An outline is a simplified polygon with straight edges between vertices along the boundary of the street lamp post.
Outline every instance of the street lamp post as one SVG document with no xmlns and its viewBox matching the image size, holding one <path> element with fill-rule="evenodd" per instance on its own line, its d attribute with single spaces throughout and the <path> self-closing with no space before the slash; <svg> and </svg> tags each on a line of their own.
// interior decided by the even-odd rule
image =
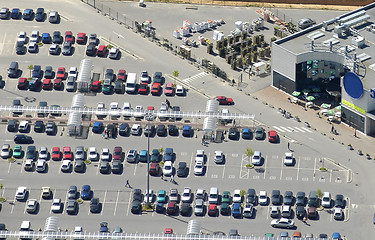
<svg viewBox="0 0 375 240">
<path fill-rule="evenodd" d="M 149 194 L 150 188 L 150 176 L 149 172 L 150 164 L 150 153 L 149 155 L 150 149 L 150 133 L 148 133 L 147 138 L 147 194 L 147 200 L 146 205 L 149 209 L 151 207 L 151 203 L 149 198 L 150 198 Z M 145 118 L 148 122 L 147 124 L 147 128 L 150 129 L 150 122 L 153 121 L 154 117 L 153 113 L 151 112 L 149 112 L 145 114 Z"/>
</svg>

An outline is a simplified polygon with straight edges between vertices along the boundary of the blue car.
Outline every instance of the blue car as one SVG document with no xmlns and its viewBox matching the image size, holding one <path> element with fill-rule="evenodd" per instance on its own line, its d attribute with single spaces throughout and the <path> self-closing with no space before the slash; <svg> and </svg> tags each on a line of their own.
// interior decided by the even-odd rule
<svg viewBox="0 0 375 240">
<path fill-rule="evenodd" d="M 164 154 L 164 161 L 173 161 L 173 155 L 174 157 L 173 148 L 166 148 Z"/>
<path fill-rule="evenodd" d="M 147 162 L 148 152 L 147 150 L 141 150 L 139 154 L 139 157 L 138 158 L 140 162 Z"/>
<path fill-rule="evenodd" d="M 51 41 L 51 37 L 49 33 L 43 33 L 42 36 L 42 42 L 46 44 L 49 44 Z"/>
<path fill-rule="evenodd" d="M 242 132 L 242 138 L 245 139 L 250 139 L 251 137 L 251 130 L 248 128 L 244 128 Z"/>
<path fill-rule="evenodd" d="M 191 137 L 192 135 L 192 131 L 193 133 L 191 126 L 187 125 L 186 124 L 183 128 L 182 135 L 185 137 Z"/>
<path fill-rule="evenodd" d="M 332 235 L 332 239 L 335 240 L 341 240 L 341 237 L 339 233 L 338 232 L 334 232 Z"/>
<path fill-rule="evenodd" d="M 14 19 L 19 19 L 21 15 L 21 12 L 19 8 L 13 8 L 11 12 L 11 18 Z"/>
<path fill-rule="evenodd" d="M 81 198 L 84 200 L 90 200 L 91 198 L 91 189 L 90 185 L 83 185 L 81 193 Z"/>
<path fill-rule="evenodd" d="M 43 75 L 43 73 L 40 65 L 34 65 L 33 67 L 32 74 L 32 78 L 36 78 L 41 79 Z"/>
<path fill-rule="evenodd" d="M 242 207 L 240 203 L 234 203 L 232 207 L 232 216 L 236 218 L 240 218 L 242 215 Z"/>
<path fill-rule="evenodd" d="M 101 122 L 95 122 L 92 128 L 92 132 L 95 133 L 101 133 L 103 129 L 103 123 Z"/>
</svg>

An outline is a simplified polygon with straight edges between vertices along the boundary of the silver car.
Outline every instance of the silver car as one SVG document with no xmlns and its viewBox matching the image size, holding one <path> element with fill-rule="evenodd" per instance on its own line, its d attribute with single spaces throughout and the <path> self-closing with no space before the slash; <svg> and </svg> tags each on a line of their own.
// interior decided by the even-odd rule
<svg viewBox="0 0 375 240">
<path fill-rule="evenodd" d="M 41 159 L 46 160 L 48 159 L 48 155 L 49 155 L 47 147 L 40 147 L 39 153 L 39 157 L 37 158 Z"/>
<path fill-rule="evenodd" d="M 72 52 L 72 44 L 70 42 L 66 42 L 63 44 L 62 53 L 64 55 L 70 55 Z"/>
<path fill-rule="evenodd" d="M 78 160 L 85 160 L 85 151 L 83 146 L 80 146 L 76 147 L 75 155 L 75 159 Z"/>
<path fill-rule="evenodd" d="M 58 55 L 60 51 L 60 48 L 58 44 L 52 44 L 49 49 L 49 53 L 52 55 Z"/>
<path fill-rule="evenodd" d="M 194 212 L 195 215 L 200 216 L 204 215 L 204 201 L 201 199 L 196 199 L 195 203 Z"/>
<path fill-rule="evenodd" d="M 76 89 L 76 82 L 74 77 L 72 76 L 70 77 L 68 77 L 66 86 L 66 90 L 70 92 L 74 92 Z"/>
</svg>

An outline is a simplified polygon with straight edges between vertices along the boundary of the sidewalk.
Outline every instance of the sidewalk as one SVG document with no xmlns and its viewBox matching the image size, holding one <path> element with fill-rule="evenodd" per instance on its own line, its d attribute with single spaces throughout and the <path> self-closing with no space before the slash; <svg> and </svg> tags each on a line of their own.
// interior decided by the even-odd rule
<svg viewBox="0 0 375 240">
<path fill-rule="evenodd" d="M 251 95 L 254 97 L 257 97 L 260 101 L 265 102 L 269 105 L 273 105 L 276 111 L 279 108 L 284 109 L 288 112 L 290 112 L 292 116 L 298 116 L 302 122 L 308 122 L 312 129 L 316 129 L 316 131 L 346 146 L 351 144 L 355 151 L 360 149 L 364 155 L 360 157 L 365 158 L 367 153 L 371 156 L 371 158 L 375 159 L 375 139 L 371 136 L 367 136 L 356 130 L 357 137 L 354 136 L 354 128 L 350 127 L 343 123 L 332 123 L 335 129 L 338 133 L 338 135 L 334 135 L 333 133 L 330 133 L 332 125 L 327 122 L 327 117 L 323 116 L 319 118 L 315 115 L 322 109 L 315 110 L 308 107 L 306 112 L 300 105 L 290 103 L 288 100 L 289 96 L 291 99 L 292 97 L 277 89 L 271 86 L 270 86 Z"/>
</svg>

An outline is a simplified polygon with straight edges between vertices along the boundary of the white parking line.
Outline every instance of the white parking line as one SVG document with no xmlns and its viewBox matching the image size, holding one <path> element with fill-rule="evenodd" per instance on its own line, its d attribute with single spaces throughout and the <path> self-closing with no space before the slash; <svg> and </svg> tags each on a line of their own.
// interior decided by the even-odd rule
<svg viewBox="0 0 375 240">
<path fill-rule="evenodd" d="M 134 171 L 134 175 L 135 177 L 136 173 L 138 163 L 135 163 L 137 164 L 133 164 L 135 165 Z"/>
<path fill-rule="evenodd" d="M 284 164 L 282 160 L 281 162 L 281 168 L 280 177 L 280 181 L 282 179 L 283 171 Z"/>
<path fill-rule="evenodd" d="M 117 196 L 115 204 L 114 213 L 114 217 L 116 214 L 116 213 L 118 202 L 120 191 L 118 191 L 117 194 Z"/>
<path fill-rule="evenodd" d="M 12 164 L 11 162 L 8 167 L 8 175 L 10 173 L 10 169 Z"/>
<path fill-rule="evenodd" d="M 316 170 L 316 166 L 317 158 L 315 158 L 314 166 L 313 177 L 313 181 L 315 181 Z"/>
<path fill-rule="evenodd" d="M 96 173 L 97 176 L 99 174 L 99 170 L 101 161 L 98 161 L 98 165 Z"/>
<path fill-rule="evenodd" d="M 7 35 L 5 31 L 4 36 L 2 43 L 0 45 L 1 50 L 0 55 L 2 55 L 5 44 L 6 35 Z"/>
<path fill-rule="evenodd" d="M 210 158 L 210 153 L 208 153 L 208 157 L 206 154 L 207 159 L 206 164 L 206 173 L 205 177 L 209 176 L 208 175 L 208 170 Z"/>
<path fill-rule="evenodd" d="M 299 176 L 300 166 L 300 162 L 301 160 L 299 156 L 298 160 L 297 169 L 297 178 L 296 176 L 297 182 L 299 180 Z"/>
<path fill-rule="evenodd" d="M 129 195 L 129 198 L 127 212 L 127 217 L 129 214 L 130 207 L 131 203 L 130 205 L 132 194 L 133 196 L 133 189 Z"/>
<path fill-rule="evenodd" d="M 107 193 L 107 189 L 105 192 L 105 193 L 102 204 L 101 215 L 103 215 L 105 202 Z"/>
<path fill-rule="evenodd" d="M 222 178 L 224 178 L 225 174 L 225 164 L 223 164 Z M 225 163 L 227 160 L 227 154 L 223 155 L 225 156 Z"/>
<path fill-rule="evenodd" d="M 187 177 L 189 177 L 192 170 L 192 167 L 194 154 L 192 151 L 191 157 L 189 169 L 189 173 Z"/>
<path fill-rule="evenodd" d="M 16 196 L 14 196 L 13 203 L 11 209 L 11 213 L 12 215 L 13 211 L 15 204 L 16 200 Z M 29 195 L 30 195 L 30 194 L 29 193 Z"/>
<path fill-rule="evenodd" d="M 268 155 L 266 155 L 266 157 L 264 159 L 264 180 L 266 177 L 266 173 L 267 167 L 266 167 Z"/>
</svg>

